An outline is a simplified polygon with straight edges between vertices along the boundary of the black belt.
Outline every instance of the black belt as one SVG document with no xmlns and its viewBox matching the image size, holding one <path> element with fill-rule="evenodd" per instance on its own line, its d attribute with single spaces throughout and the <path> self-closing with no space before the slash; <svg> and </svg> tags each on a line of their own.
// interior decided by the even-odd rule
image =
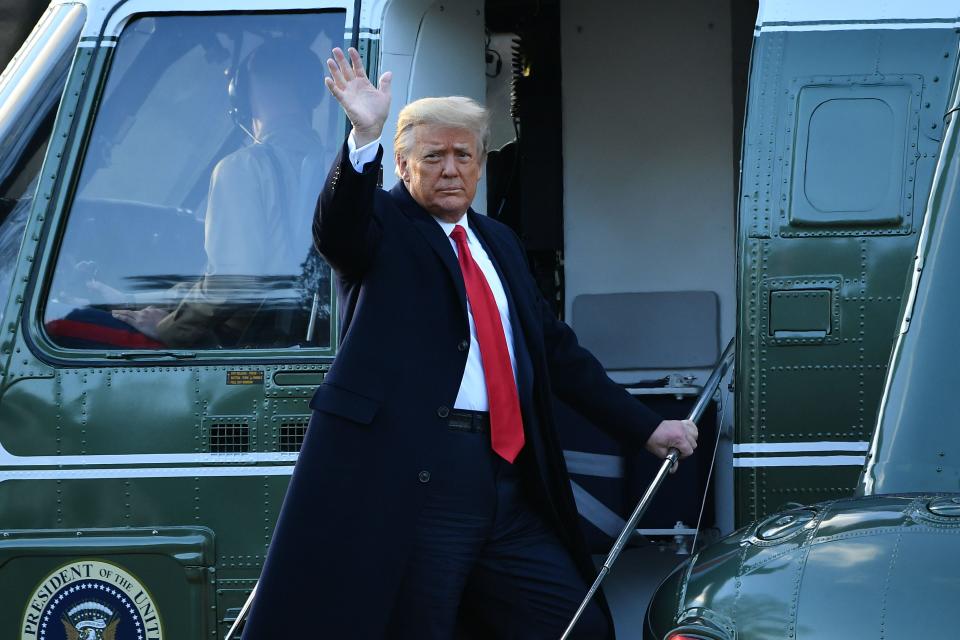
<svg viewBox="0 0 960 640">
<path fill-rule="evenodd" d="M 478 433 L 484 433 L 489 432 L 489 413 L 478 411 L 459 409 L 451 409 L 448 419 L 448 425 L 451 430 Z"/>
</svg>

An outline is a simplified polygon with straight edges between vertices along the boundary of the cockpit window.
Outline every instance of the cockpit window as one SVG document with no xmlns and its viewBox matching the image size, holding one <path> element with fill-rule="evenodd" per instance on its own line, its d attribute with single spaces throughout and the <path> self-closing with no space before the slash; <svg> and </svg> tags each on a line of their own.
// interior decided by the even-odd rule
<svg viewBox="0 0 960 640">
<path fill-rule="evenodd" d="M 345 133 L 343 115 L 323 85 L 324 60 L 332 47 L 343 43 L 344 12 L 315 13 L 148 16 L 130 22 L 119 40 L 91 136 L 44 309 L 44 323 L 48 336 L 59 346 L 77 349 L 158 349 L 331 348 L 331 271 L 313 247 L 311 228 L 316 200 Z"/>
</svg>

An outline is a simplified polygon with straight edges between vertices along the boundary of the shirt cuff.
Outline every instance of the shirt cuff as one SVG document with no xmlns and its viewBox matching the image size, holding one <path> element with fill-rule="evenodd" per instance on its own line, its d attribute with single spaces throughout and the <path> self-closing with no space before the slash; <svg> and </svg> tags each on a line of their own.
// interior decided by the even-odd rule
<svg viewBox="0 0 960 640">
<path fill-rule="evenodd" d="M 349 160 L 355 171 L 359 173 L 362 172 L 364 165 L 375 160 L 378 152 L 380 141 L 380 137 L 357 149 L 354 134 L 352 128 L 347 140 L 349 152 Z"/>
</svg>

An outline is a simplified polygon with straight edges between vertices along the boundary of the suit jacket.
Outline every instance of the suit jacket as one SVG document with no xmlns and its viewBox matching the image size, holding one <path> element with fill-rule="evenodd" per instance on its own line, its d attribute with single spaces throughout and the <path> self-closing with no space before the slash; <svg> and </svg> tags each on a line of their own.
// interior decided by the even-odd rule
<svg viewBox="0 0 960 640">
<path fill-rule="evenodd" d="M 359 174 L 351 167 L 345 144 L 321 195 L 314 223 L 315 244 L 336 273 L 341 332 L 338 356 L 310 403 L 314 411 L 275 531 L 244 637 L 248 640 L 275 638 L 382 638 L 406 563 L 423 497 L 436 478 L 444 451 L 439 445 L 463 375 L 470 338 L 465 288 L 455 253 L 440 226 L 414 201 L 401 182 L 389 192 L 376 188 L 380 155 Z M 588 585 L 596 575 L 581 534 L 561 448 L 553 424 L 551 401 L 553 393 L 620 439 L 640 449 L 661 419 L 610 380 L 599 362 L 579 345 L 570 327 L 556 319 L 532 279 L 521 242 L 508 227 L 469 210 L 469 222 L 497 268 L 509 298 L 529 467 L 535 499 L 572 553 Z"/>
</svg>

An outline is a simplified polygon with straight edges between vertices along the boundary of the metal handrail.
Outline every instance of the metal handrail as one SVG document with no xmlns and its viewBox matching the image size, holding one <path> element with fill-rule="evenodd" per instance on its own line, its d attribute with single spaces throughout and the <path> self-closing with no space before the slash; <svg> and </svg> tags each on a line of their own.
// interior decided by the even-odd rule
<svg viewBox="0 0 960 640">
<path fill-rule="evenodd" d="M 225 636 L 224 640 L 232 640 L 235 638 L 235 634 L 247 616 L 254 600 L 259 580 L 254 586 L 252 590 L 233 623 Z"/>
<path fill-rule="evenodd" d="M 573 629 L 602 582 L 611 569 L 636 528 L 638 523 L 672 466 L 677 463 L 680 454 L 677 449 L 671 448 L 654 478 L 635 508 L 632 514 L 614 543 L 599 573 L 560 639 L 567 640 Z M 689 413 L 687 419 L 696 423 L 701 417 L 733 361 L 735 339 L 731 339 L 705 385 L 696 403 Z"/>
</svg>

